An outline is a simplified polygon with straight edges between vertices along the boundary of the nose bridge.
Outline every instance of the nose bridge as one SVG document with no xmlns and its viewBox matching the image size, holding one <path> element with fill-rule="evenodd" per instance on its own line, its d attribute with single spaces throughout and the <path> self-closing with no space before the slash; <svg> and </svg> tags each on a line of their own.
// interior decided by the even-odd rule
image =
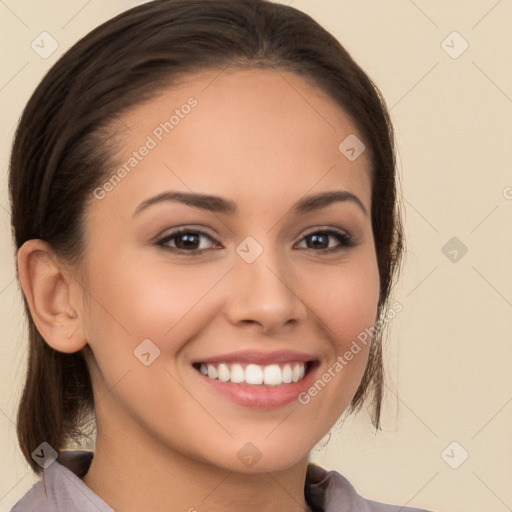
<svg viewBox="0 0 512 512">
<path fill-rule="evenodd" d="M 291 321 L 297 321 L 305 317 L 305 307 L 294 289 L 297 285 L 294 281 L 293 274 L 285 255 L 267 241 L 265 246 L 257 245 L 254 239 L 247 240 L 238 245 L 233 272 L 233 284 L 227 309 L 228 318 L 234 323 L 257 323 L 267 332 L 274 330 Z"/>
</svg>

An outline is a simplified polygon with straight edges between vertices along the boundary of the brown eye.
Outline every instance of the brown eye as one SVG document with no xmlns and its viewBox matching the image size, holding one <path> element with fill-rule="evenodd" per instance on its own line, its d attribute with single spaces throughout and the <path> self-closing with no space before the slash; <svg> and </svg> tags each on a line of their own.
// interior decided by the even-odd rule
<svg viewBox="0 0 512 512">
<path fill-rule="evenodd" d="M 331 252 L 332 251 L 343 250 L 341 249 L 352 247 L 356 245 L 352 238 L 345 232 L 330 229 L 328 230 L 319 230 L 308 234 L 301 240 L 301 244 L 304 240 L 306 243 L 304 248 L 308 249 Z M 333 240 L 337 242 L 332 245 Z"/>
<path fill-rule="evenodd" d="M 187 229 L 182 229 L 169 234 L 158 242 L 158 245 L 171 250 L 192 253 L 198 253 L 213 248 L 212 245 L 215 245 L 215 241 L 206 233 L 202 231 Z"/>
</svg>

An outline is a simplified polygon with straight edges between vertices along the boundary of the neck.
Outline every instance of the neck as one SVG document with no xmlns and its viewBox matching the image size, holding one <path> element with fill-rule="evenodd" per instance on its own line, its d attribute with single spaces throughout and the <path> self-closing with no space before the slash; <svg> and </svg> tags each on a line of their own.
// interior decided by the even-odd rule
<svg viewBox="0 0 512 512">
<path fill-rule="evenodd" d="M 134 428 L 104 430 L 98 425 L 98 434 L 94 457 L 88 472 L 83 479 L 84 483 L 114 509 L 119 512 L 133 512 L 142 510 L 161 511 L 178 510 L 190 512 L 198 512 L 206 510 L 210 512 L 233 512 L 243 510 L 247 512 L 305 512 L 309 511 L 304 496 L 304 486 L 308 459 L 304 459 L 290 468 L 276 472 L 242 473 L 225 469 L 187 457 L 161 444 L 156 440 L 144 435 L 133 437 L 124 434 L 129 431 L 133 436 Z"/>
</svg>

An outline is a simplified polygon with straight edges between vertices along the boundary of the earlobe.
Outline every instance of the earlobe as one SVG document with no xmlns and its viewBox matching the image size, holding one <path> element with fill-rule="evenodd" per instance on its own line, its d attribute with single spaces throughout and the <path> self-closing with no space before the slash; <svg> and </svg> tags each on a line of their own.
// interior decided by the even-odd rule
<svg viewBox="0 0 512 512">
<path fill-rule="evenodd" d="M 78 313 L 79 304 L 73 304 L 71 287 L 76 284 L 62 266 L 48 242 L 38 239 L 32 239 L 24 243 L 18 251 L 19 281 L 28 303 L 32 318 L 38 330 L 47 343 L 58 352 L 73 353 L 83 348 L 86 344 L 80 317 Z"/>
</svg>

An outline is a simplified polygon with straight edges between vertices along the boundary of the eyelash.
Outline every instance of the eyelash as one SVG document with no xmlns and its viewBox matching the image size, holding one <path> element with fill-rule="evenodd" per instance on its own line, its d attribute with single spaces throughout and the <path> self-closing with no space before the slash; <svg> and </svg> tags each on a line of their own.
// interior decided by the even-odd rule
<svg viewBox="0 0 512 512">
<path fill-rule="evenodd" d="M 339 245 L 331 248 L 316 250 L 313 248 L 306 248 L 306 250 L 322 253 L 322 254 L 339 252 L 349 248 L 355 247 L 357 244 L 354 240 L 348 233 L 331 228 L 324 229 L 319 229 L 310 232 L 304 235 L 300 242 L 309 237 L 315 235 L 322 235 L 333 236 L 337 238 L 339 242 Z M 201 235 L 206 237 L 215 242 L 215 240 L 207 233 L 199 229 L 181 228 L 169 234 L 157 242 L 157 245 L 176 254 L 181 255 L 193 256 L 202 254 L 206 251 L 215 249 L 204 249 L 186 250 L 168 246 L 167 243 L 172 240 L 184 234 Z"/>
</svg>

